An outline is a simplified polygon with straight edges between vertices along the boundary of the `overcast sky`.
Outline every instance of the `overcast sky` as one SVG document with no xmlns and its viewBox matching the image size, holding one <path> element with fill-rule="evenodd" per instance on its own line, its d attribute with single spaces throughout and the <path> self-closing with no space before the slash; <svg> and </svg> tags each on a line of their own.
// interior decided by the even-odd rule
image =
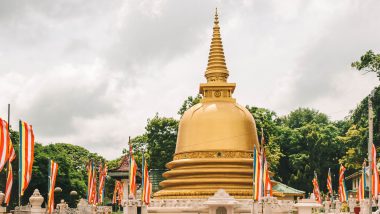
<svg viewBox="0 0 380 214">
<path fill-rule="evenodd" d="M 150 0 L 63 0 L 59 1 L 43 0 L 0 0 L 0 117 L 7 118 L 7 103 L 12 105 L 11 125 L 16 129 L 19 118 L 33 125 L 37 141 L 44 144 L 62 142 L 80 145 L 109 159 L 115 159 L 127 145 L 128 136 L 135 136 L 143 133 L 147 119 L 153 117 L 157 111 L 162 116 L 179 117 L 176 113 L 185 98 L 198 92 L 199 82 L 206 82 L 203 76 L 207 63 L 215 6 L 219 9 L 221 31 L 230 77 L 228 81 L 238 83 L 234 96 L 240 104 L 269 108 L 282 116 L 299 107 L 311 107 L 327 114 L 332 120 L 343 119 L 379 82 L 375 74 L 363 75 L 350 67 L 350 63 L 358 58 L 368 49 L 380 52 L 380 1 L 355 0 L 273 1 L 264 0 L 258 1 Z"/>
</svg>

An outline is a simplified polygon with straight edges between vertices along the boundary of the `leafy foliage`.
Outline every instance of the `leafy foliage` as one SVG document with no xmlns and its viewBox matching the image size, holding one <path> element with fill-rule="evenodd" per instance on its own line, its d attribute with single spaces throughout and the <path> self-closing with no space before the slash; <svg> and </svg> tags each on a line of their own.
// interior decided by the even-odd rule
<svg viewBox="0 0 380 214">
<path fill-rule="evenodd" d="M 22 204 L 27 204 L 29 198 L 35 189 L 39 189 L 41 193 L 46 199 L 47 195 L 47 191 L 49 160 L 51 159 L 59 164 L 59 168 L 57 177 L 56 186 L 62 188 L 62 193 L 57 193 L 56 200 L 63 199 L 71 205 L 74 205 L 75 200 L 86 196 L 87 184 L 87 178 L 86 165 L 90 159 L 98 163 L 104 163 L 105 159 L 97 154 L 95 153 L 91 153 L 83 147 L 62 143 L 51 144 L 44 146 L 36 142 L 35 147 L 35 159 L 34 161 L 32 178 L 30 183 L 22 198 Z M 12 194 L 10 204 L 12 208 L 18 204 L 18 163 L 18 156 L 12 163 L 14 183 L 13 183 Z M 18 132 L 11 130 L 11 137 L 17 156 L 18 154 L 19 146 L 19 138 Z M 77 191 L 78 195 L 75 199 L 69 193 L 73 190 Z M 6 180 L 5 178 L 6 174 L 4 170 L 1 174 L 2 181 Z M 3 191 L 5 188 L 5 182 L 0 182 L 0 187 Z"/>
<path fill-rule="evenodd" d="M 182 116 L 185 112 L 186 110 L 195 105 L 199 103 L 201 99 L 202 98 L 200 94 L 198 94 L 198 95 L 194 97 L 190 96 L 185 100 L 177 113 L 178 115 Z"/>
<path fill-rule="evenodd" d="M 178 121 L 172 118 L 160 117 L 157 113 L 154 118 L 148 119 L 147 124 L 145 128 L 145 133 L 132 139 L 132 144 L 136 157 L 136 161 L 141 164 L 142 151 L 146 150 L 145 159 L 146 157 L 149 161 L 148 163 L 151 169 L 165 169 L 165 164 L 172 161 L 173 155 L 175 150 L 178 128 Z"/>
<path fill-rule="evenodd" d="M 363 70 L 367 72 L 372 72 L 376 73 L 378 78 L 380 79 L 380 54 L 375 54 L 372 50 L 368 50 L 364 55 L 362 55 L 359 61 L 355 61 L 350 65 L 360 71 Z"/>
</svg>

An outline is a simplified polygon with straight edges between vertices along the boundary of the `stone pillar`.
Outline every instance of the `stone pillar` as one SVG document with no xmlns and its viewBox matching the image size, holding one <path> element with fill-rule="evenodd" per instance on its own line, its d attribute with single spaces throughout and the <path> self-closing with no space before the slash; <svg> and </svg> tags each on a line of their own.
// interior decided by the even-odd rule
<svg viewBox="0 0 380 214">
<path fill-rule="evenodd" d="M 363 200 L 361 202 L 360 209 L 360 213 L 367 214 L 369 211 L 369 203 L 368 199 Z"/>
<path fill-rule="evenodd" d="M 254 214 L 258 214 L 259 212 L 259 207 L 258 202 L 252 201 L 252 205 L 251 209 L 252 207 L 251 213 Z"/>
<path fill-rule="evenodd" d="M 2 207 L 3 201 L 4 203 L 5 195 L 1 190 L 0 192 L 0 214 L 6 213 L 6 207 Z"/>
<path fill-rule="evenodd" d="M 263 213 L 268 214 L 272 214 L 273 210 L 275 205 L 278 204 L 277 198 L 268 196 L 263 198 Z"/>
<path fill-rule="evenodd" d="M 322 207 L 322 205 L 318 203 L 313 199 L 303 199 L 293 206 L 296 207 L 298 210 L 298 214 L 312 214 L 313 209 L 320 208 Z"/>
<path fill-rule="evenodd" d="M 350 197 L 348 203 L 349 211 L 350 213 L 354 213 L 354 209 L 356 204 L 356 199 L 352 197 Z"/>
<path fill-rule="evenodd" d="M 338 214 L 340 213 L 341 206 L 341 202 L 338 200 L 336 200 L 335 203 L 335 212 L 333 213 Z"/>
<path fill-rule="evenodd" d="M 141 214 L 148 214 L 147 207 L 144 203 L 142 206 L 141 204 Z"/>
<path fill-rule="evenodd" d="M 125 205 L 124 208 L 123 213 L 126 214 L 137 214 L 137 207 L 135 201 L 129 200 L 126 207 Z"/>
<path fill-rule="evenodd" d="M 325 213 L 329 213 L 330 211 L 331 201 L 328 200 L 323 202 L 324 206 Z"/>
<path fill-rule="evenodd" d="M 45 213 L 45 209 L 42 209 L 41 206 L 44 200 L 44 199 L 40 194 L 39 190 L 37 189 L 35 189 L 32 196 L 29 199 L 29 201 L 32 207 L 31 208 L 31 214 L 41 214 Z"/>
<path fill-rule="evenodd" d="M 77 208 L 80 214 L 81 213 L 86 213 L 86 211 L 88 204 L 86 200 L 82 198 L 78 201 L 80 202 L 77 204 Z"/>
<path fill-rule="evenodd" d="M 129 179 L 121 179 L 121 183 L 122 181 L 124 185 L 123 186 L 123 198 L 121 199 L 122 203 L 124 201 L 128 201 L 128 194 L 129 190 L 128 192 L 129 183 Z"/>
</svg>

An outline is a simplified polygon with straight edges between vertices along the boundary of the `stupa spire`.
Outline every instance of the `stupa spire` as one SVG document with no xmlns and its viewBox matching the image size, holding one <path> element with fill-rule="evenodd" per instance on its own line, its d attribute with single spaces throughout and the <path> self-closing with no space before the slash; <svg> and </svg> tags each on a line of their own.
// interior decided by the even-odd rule
<svg viewBox="0 0 380 214">
<path fill-rule="evenodd" d="M 215 15 L 212 40 L 211 42 L 209 55 L 207 68 L 205 74 L 205 76 L 207 80 L 207 82 L 226 82 L 229 74 L 226 64 L 225 59 L 222 42 L 220 31 L 218 13 L 218 12 L 216 7 Z"/>
</svg>

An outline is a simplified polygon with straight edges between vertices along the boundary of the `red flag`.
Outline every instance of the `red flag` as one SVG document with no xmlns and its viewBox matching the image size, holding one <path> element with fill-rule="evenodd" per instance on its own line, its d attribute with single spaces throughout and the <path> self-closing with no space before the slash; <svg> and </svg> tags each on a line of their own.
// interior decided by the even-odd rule
<svg viewBox="0 0 380 214">
<path fill-rule="evenodd" d="M 3 168 L 8 161 L 9 157 L 9 152 L 10 138 L 8 129 L 8 125 L 6 121 L 0 118 L 0 172 L 1 172 Z"/>
<path fill-rule="evenodd" d="M 11 193 L 13 182 L 13 172 L 11 162 L 8 162 L 8 169 L 6 186 L 5 195 L 5 202 L 8 206 L 9 204 Z"/>
<path fill-rule="evenodd" d="M 50 171 L 49 186 L 49 190 L 48 203 L 47 207 L 48 209 L 48 213 L 52 213 L 54 210 L 54 191 L 55 187 L 56 179 L 58 172 L 58 164 L 51 160 L 50 163 Z"/>
<path fill-rule="evenodd" d="M 373 143 L 372 146 L 372 171 L 373 169 L 372 178 L 372 194 L 374 199 L 377 199 L 379 192 L 379 173 L 377 167 L 376 149 Z"/>
</svg>

